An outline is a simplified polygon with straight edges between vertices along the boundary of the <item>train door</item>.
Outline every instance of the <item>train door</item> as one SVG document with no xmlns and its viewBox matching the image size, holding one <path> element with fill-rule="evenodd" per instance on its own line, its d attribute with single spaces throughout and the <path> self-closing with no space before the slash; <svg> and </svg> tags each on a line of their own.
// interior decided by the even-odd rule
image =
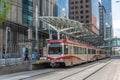
<svg viewBox="0 0 120 80">
<path fill-rule="evenodd" d="M 87 60 L 87 49 L 85 48 L 83 48 L 84 52 L 84 60 Z"/>
<path fill-rule="evenodd" d="M 89 61 L 92 60 L 92 59 L 94 55 L 92 53 L 92 49 L 90 48 L 88 48 L 88 59 Z"/>
<path fill-rule="evenodd" d="M 88 48 L 86 48 L 86 61 L 88 61 Z"/>
</svg>

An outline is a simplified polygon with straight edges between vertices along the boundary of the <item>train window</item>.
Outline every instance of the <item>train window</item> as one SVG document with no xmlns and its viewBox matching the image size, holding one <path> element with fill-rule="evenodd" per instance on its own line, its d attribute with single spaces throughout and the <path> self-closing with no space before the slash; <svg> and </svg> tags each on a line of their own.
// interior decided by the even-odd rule
<svg viewBox="0 0 120 80">
<path fill-rule="evenodd" d="M 79 48 L 77 46 L 77 54 L 79 54 L 79 50 L 78 52 Z"/>
<path fill-rule="evenodd" d="M 76 47 L 76 54 L 78 54 L 78 47 Z"/>
<path fill-rule="evenodd" d="M 74 54 L 76 54 L 76 46 L 74 46 Z"/>
<path fill-rule="evenodd" d="M 95 54 L 95 50 L 93 48 L 92 50 L 92 54 Z"/>
<path fill-rule="evenodd" d="M 84 48 L 84 54 L 86 54 L 86 48 Z"/>
<path fill-rule="evenodd" d="M 62 47 L 49 47 L 49 54 L 62 54 Z"/>
<path fill-rule="evenodd" d="M 78 47 L 74 46 L 74 54 L 78 54 Z"/>
<path fill-rule="evenodd" d="M 64 45 L 64 54 L 68 54 L 68 45 Z"/>
<path fill-rule="evenodd" d="M 74 47 L 70 46 L 68 48 L 68 54 L 72 54 L 73 52 L 73 48 Z"/>
<path fill-rule="evenodd" d="M 80 52 L 78 53 L 82 54 L 82 48 L 80 46 Z"/>
<path fill-rule="evenodd" d="M 91 54 L 91 50 L 89 48 L 88 50 L 88 54 Z"/>
<path fill-rule="evenodd" d="M 60 42 L 52 42 L 54 43 L 50 43 L 55 45 L 57 44 L 60 44 Z"/>
</svg>

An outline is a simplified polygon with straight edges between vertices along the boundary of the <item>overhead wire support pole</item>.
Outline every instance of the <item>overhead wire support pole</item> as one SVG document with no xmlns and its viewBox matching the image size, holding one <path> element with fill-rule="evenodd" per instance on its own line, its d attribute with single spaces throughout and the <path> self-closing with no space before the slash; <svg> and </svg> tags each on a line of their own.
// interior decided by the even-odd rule
<svg viewBox="0 0 120 80">
<path fill-rule="evenodd" d="M 38 19 L 38 5 L 36 5 L 36 12 L 35 10 L 36 14 L 36 18 L 35 16 L 36 24 L 35 23 L 36 27 L 35 25 L 35 31 L 36 43 L 35 47 L 37 51 L 38 54 L 38 46 L 39 42 L 38 38 L 39 40 L 38 35 L 38 22 L 39 24 Z"/>
</svg>

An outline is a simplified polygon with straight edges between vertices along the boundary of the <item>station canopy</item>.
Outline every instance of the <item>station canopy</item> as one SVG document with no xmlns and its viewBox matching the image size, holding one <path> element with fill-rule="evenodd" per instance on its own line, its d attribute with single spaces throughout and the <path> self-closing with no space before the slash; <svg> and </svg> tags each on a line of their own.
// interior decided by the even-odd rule
<svg viewBox="0 0 120 80">
<path fill-rule="evenodd" d="M 60 34 L 65 34 L 66 35 L 75 37 L 77 39 L 81 39 L 87 42 L 92 43 L 97 45 L 97 44 L 102 42 L 104 40 L 102 38 L 95 33 L 86 25 L 84 25 L 84 24 L 77 21 L 64 18 L 57 17 L 45 16 L 41 16 L 43 17 L 39 17 L 39 19 L 50 26 L 52 26 L 52 28 L 58 32 L 59 30 Z"/>
</svg>

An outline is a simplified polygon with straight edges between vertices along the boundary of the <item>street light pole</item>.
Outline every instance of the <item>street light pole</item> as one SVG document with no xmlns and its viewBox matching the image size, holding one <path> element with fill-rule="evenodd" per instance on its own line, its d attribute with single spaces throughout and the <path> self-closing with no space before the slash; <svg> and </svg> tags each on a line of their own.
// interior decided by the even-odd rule
<svg viewBox="0 0 120 80">
<path fill-rule="evenodd" d="M 38 37 L 38 5 L 36 5 L 36 17 L 35 18 L 36 22 L 35 31 L 36 43 L 35 47 L 37 51 L 38 54 L 38 46 L 39 42 Z"/>
<path fill-rule="evenodd" d="M 6 58 L 8 46 L 8 31 L 11 31 L 9 27 L 6 27 L 6 43 L 5 54 L 5 58 Z M 10 33 L 10 35 L 11 35 L 11 34 Z"/>
<path fill-rule="evenodd" d="M 5 53 L 5 57 L 6 59 L 7 50 L 7 46 L 8 34 L 8 27 L 6 27 L 6 42 Z"/>
</svg>

